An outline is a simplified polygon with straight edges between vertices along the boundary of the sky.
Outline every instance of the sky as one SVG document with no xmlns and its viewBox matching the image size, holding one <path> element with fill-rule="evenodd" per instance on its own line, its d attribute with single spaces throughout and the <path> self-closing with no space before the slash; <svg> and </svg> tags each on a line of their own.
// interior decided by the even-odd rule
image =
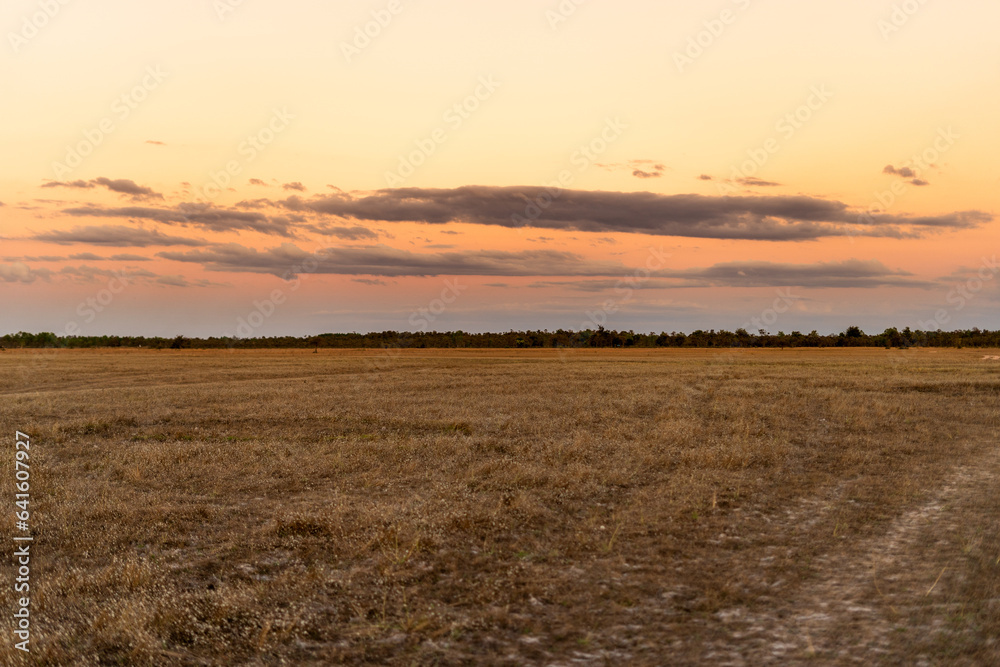
<svg viewBox="0 0 1000 667">
<path fill-rule="evenodd" d="M 986 0 L 711 0 L 692 2 L 641 0 L 374 1 L 264 0 L 9 0 L 0 14 L 3 101 L 0 111 L 0 333 L 51 331 L 61 335 L 306 336 L 329 332 L 610 328 L 646 332 L 728 329 L 833 333 L 845 330 L 1000 328 L 997 208 L 1000 96 L 1000 43 L 995 38 L 1000 4 Z"/>
</svg>

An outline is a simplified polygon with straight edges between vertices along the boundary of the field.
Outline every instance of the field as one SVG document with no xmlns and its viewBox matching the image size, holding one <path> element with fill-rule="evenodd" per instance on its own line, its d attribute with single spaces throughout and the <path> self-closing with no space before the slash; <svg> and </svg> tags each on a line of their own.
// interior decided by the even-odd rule
<svg viewBox="0 0 1000 667">
<path fill-rule="evenodd" d="M 431 351 L 382 352 L 10 351 L 0 354 L 4 535 L 18 534 L 14 522 L 15 429 L 31 435 L 32 645 L 28 655 L 13 648 L 14 544 L 5 538 L 0 563 L 6 594 L 0 662 L 12 665 L 409 664 L 901 664 L 1000 664 L 1000 361 L 995 350 L 867 350 Z"/>
</svg>

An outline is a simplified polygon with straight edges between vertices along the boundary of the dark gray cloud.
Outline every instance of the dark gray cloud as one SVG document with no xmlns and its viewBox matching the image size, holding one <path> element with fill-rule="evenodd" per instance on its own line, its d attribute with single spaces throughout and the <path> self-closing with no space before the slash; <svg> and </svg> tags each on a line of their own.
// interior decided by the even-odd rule
<svg viewBox="0 0 1000 667">
<path fill-rule="evenodd" d="M 957 212 L 938 216 L 868 215 L 843 203 L 804 196 L 715 197 L 698 195 L 662 195 L 645 192 L 559 191 L 541 187 L 505 187 L 469 186 L 452 189 L 407 188 L 380 190 L 364 196 L 337 194 L 308 201 L 296 196 L 275 203 L 295 212 L 312 211 L 345 219 L 384 222 L 417 222 L 429 224 L 466 223 L 512 227 L 528 226 L 569 231 L 663 235 L 698 238 L 797 241 L 848 235 L 885 236 L 917 236 L 920 228 L 957 229 L 971 228 L 993 219 L 991 215 L 976 211 Z"/>
<path fill-rule="evenodd" d="M 219 271 L 267 273 L 281 277 L 290 277 L 305 272 L 328 274 L 393 277 L 410 276 L 465 275 L 500 276 L 607 276 L 622 275 L 629 270 L 619 263 L 589 261 L 573 253 L 547 250 L 450 252 L 418 254 L 381 245 L 356 248 L 329 248 L 312 255 L 289 243 L 263 252 L 237 244 L 227 244 L 188 252 L 162 251 L 157 256 L 170 260 L 201 264 L 206 270 Z M 316 269 L 310 269 L 310 262 L 316 262 Z"/>
<path fill-rule="evenodd" d="M 42 185 L 43 188 L 71 188 L 90 189 L 98 186 L 102 186 L 115 193 L 129 195 L 138 200 L 154 198 L 163 200 L 163 195 L 148 187 L 141 186 L 129 179 L 110 179 L 103 176 L 90 181 L 78 180 L 69 182 L 51 181 Z"/>
<path fill-rule="evenodd" d="M 887 165 L 883 170 L 884 174 L 896 175 L 906 179 L 913 185 L 920 187 L 931 185 L 929 182 L 919 177 L 918 173 L 914 169 L 907 167 L 896 168 L 892 165 Z"/>
<path fill-rule="evenodd" d="M 897 175 L 906 178 L 914 178 L 917 176 L 915 171 L 908 167 L 896 168 L 890 164 L 883 169 L 883 174 Z"/>
<path fill-rule="evenodd" d="M 104 186 L 113 192 L 130 195 L 138 199 L 153 198 L 163 199 L 163 195 L 155 191 L 148 187 L 138 185 L 133 181 L 129 179 L 112 179 L 101 177 L 93 181 L 95 184 Z"/>
<path fill-rule="evenodd" d="M 217 283 L 201 279 L 193 281 L 180 275 L 166 275 L 158 276 L 153 282 L 156 284 L 168 287 L 193 288 L 220 287 L 229 287 L 230 285 L 221 283 Z"/>
<path fill-rule="evenodd" d="M 711 181 L 715 179 L 711 176 L 706 174 L 701 174 L 698 178 L 698 180 L 709 181 Z"/>
<path fill-rule="evenodd" d="M 624 163 L 599 163 L 595 165 L 609 171 L 627 170 L 632 172 L 632 176 L 642 179 L 660 178 L 666 169 L 666 166 L 653 160 L 642 159 L 628 161 Z"/>
<path fill-rule="evenodd" d="M 186 226 L 196 226 L 216 232 L 251 231 L 272 235 L 294 237 L 290 220 L 284 217 L 269 217 L 259 213 L 217 208 L 211 204 L 199 203 L 184 203 L 172 208 L 129 207 L 111 208 L 93 206 L 65 209 L 63 213 L 78 217 L 102 217 L 109 218 L 118 217 L 149 220 L 166 224 Z"/>
<path fill-rule="evenodd" d="M 775 187 L 783 185 L 776 182 L 768 181 L 754 177 L 738 178 L 736 183 L 750 187 Z"/>
<path fill-rule="evenodd" d="M 209 245 L 204 241 L 167 235 L 156 231 L 130 227 L 105 225 L 78 227 L 65 231 L 56 230 L 40 233 L 30 237 L 34 240 L 63 245 L 83 244 L 112 247 L 188 246 L 195 247 Z"/>
<path fill-rule="evenodd" d="M 303 192 L 307 191 L 306 187 L 300 182 L 293 182 L 291 183 L 286 183 L 282 186 L 284 190 L 293 190 Z"/>
<path fill-rule="evenodd" d="M 148 257 L 132 254 L 116 254 L 109 257 L 100 256 L 93 253 L 78 253 L 70 255 L 68 258 L 56 257 L 49 257 L 46 261 L 61 261 L 65 259 L 83 261 L 152 261 Z"/>
<path fill-rule="evenodd" d="M 40 187 L 45 188 L 70 188 L 91 189 L 95 187 L 94 183 L 82 180 L 70 181 L 72 182 L 50 181 L 45 183 Z"/>
<path fill-rule="evenodd" d="M 364 240 L 373 240 L 379 238 L 377 233 L 363 226 L 340 226 L 325 224 L 311 224 L 305 226 L 305 228 L 318 234 L 351 241 Z"/>
<path fill-rule="evenodd" d="M 597 292 L 623 287 L 654 289 L 725 287 L 758 288 L 763 287 L 840 288 L 874 288 L 892 286 L 926 289 L 938 287 L 937 283 L 913 279 L 910 273 L 890 269 L 877 260 L 852 260 L 836 262 L 824 262 L 812 264 L 789 264 L 766 262 L 734 262 L 717 264 L 710 267 L 673 271 L 666 270 L 654 273 L 654 277 L 645 281 L 622 279 L 608 279 L 573 281 L 543 281 L 534 283 L 529 287 L 564 287 L 578 291 Z"/>
<path fill-rule="evenodd" d="M 251 185 L 260 186 L 267 186 L 267 183 L 260 179 L 255 178 L 251 178 L 249 181 L 250 186 Z"/>
<path fill-rule="evenodd" d="M 823 262 L 812 264 L 783 264 L 768 262 L 738 262 L 720 263 L 708 268 L 672 272 L 668 271 L 658 272 L 659 276 L 680 279 L 687 282 L 688 286 L 769 287 L 793 286 L 819 288 L 868 288 L 886 286 L 902 286 L 932 288 L 937 284 L 912 279 L 911 273 L 890 269 L 877 260 L 862 260 L 853 259 L 839 262 Z"/>
</svg>

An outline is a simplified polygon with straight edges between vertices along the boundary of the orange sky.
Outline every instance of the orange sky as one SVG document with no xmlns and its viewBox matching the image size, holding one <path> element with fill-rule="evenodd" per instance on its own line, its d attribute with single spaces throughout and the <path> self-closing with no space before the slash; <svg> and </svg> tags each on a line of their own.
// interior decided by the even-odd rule
<svg viewBox="0 0 1000 667">
<path fill-rule="evenodd" d="M 307 335 L 329 331 L 610 327 L 646 331 L 736 328 L 763 320 L 770 331 L 911 328 L 999 327 L 996 210 L 1000 51 L 994 35 L 1000 8 L 995 2 L 728 0 L 698 3 L 513 1 L 501 4 L 430 0 L 329 3 L 316 0 L 179 0 L 168 5 L 120 0 L 61 2 L 7 2 L 3 13 L 5 74 L 0 172 L 0 329 L 94 334 Z"/>
</svg>

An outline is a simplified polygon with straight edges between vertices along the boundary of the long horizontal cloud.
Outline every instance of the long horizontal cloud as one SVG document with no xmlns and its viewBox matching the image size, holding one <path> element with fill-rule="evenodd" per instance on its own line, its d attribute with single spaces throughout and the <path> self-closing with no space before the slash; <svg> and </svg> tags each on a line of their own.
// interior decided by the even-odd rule
<svg viewBox="0 0 1000 667">
<path fill-rule="evenodd" d="M 812 264 L 787 264 L 767 262 L 738 262 L 720 263 L 709 267 L 674 271 L 660 271 L 654 274 L 656 278 L 645 281 L 622 282 L 618 280 L 589 280 L 574 282 L 542 282 L 531 285 L 535 287 L 562 286 L 581 291 L 597 292 L 624 286 L 652 289 L 687 287 L 775 287 L 834 288 L 871 288 L 893 286 L 927 289 L 939 287 L 938 283 L 916 280 L 908 272 L 893 270 L 876 260 L 861 260 L 854 259 L 838 262 L 823 262 Z"/>
<path fill-rule="evenodd" d="M 288 237 L 293 237 L 292 222 L 285 217 L 269 217 L 259 213 L 217 208 L 210 204 L 184 203 L 172 208 L 130 207 L 111 208 L 92 206 L 65 209 L 63 213 L 77 217 L 92 217 L 142 219 L 171 225 L 196 226 L 216 232 L 251 231 Z"/>
<path fill-rule="evenodd" d="M 937 216 L 868 215 L 862 210 L 849 208 L 845 203 L 803 196 L 715 197 L 696 195 L 662 195 L 645 192 L 634 193 L 548 189 L 540 187 L 504 187 L 468 186 L 452 189 L 405 188 L 381 190 L 360 198 L 345 193 L 314 200 L 292 197 L 274 204 L 293 211 L 309 211 L 360 221 L 395 222 L 417 222 L 430 224 L 465 223 L 511 227 L 527 226 L 585 232 L 617 232 L 701 238 L 794 241 L 846 235 L 893 236 L 917 236 L 920 228 L 959 229 L 971 228 L 993 219 L 991 215 L 975 210 Z"/>
<path fill-rule="evenodd" d="M 56 230 L 37 234 L 31 237 L 32 240 L 63 245 L 83 244 L 112 247 L 187 246 L 191 247 L 206 246 L 208 242 L 187 238 L 167 235 L 158 231 L 122 226 L 105 225 L 77 227 L 71 230 Z"/>
<path fill-rule="evenodd" d="M 591 261 L 572 253 L 544 250 L 515 252 L 487 251 L 418 254 L 381 245 L 359 248 L 324 249 L 312 255 L 290 243 L 262 252 L 235 243 L 186 252 L 167 251 L 159 253 L 159 257 L 181 262 L 196 263 L 211 271 L 267 273 L 288 279 L 302 273 L 391 277 L 453 275 L 525 277 L 561 276 L 599 279 L 568 282 L 544 282 L 535 286 L 559 286 L 588 291 L 598 291 L 622 285 L 623 278 L 635 274 L 634 270 L 621 264 Z M 933 287 L 937 284 L 912 279 L 911 274 L 889 268 L 880 262 L 855 260 L 810 264 L 782 264 L 767 262 L 742 262 L 722 263 L 706 268 L 655 271 L 647 282 L 633 280 L 633 286 L 652 288 L 701 287 L 754 287 L 793 286 L 817 288 L 867 288 L 883 286 Z"/>
<path fill-rule="evenodd" d="M 201 264 L 206 270 L 266 273 L 288 278 L 301 273 L 313 273 L 347 275 L 371 275 L 388 277 L 454 275 L 503 276 L 606 276 L 623 275 L 630 269 L 618 263 L 589 261 L 573 253 L 552 250 L 451 252 L 418 254 L 381 245 L 358 248 L 330 248 L 311 255 L 291 243 L 263 252 L 237 244 L 225 244 L 206 249 L 183 252 L 168 251 L 158 253 L 159 257 L 177 261 Z"/>
<path fill-rule="evenodd" d="M 42 188 L 73 188 L 90 189 L 98 185 L 103 186 L 113 192 L 130 195 L 136 199 L 156 198 L 163 199 L 162 194 L 155 191 L 151 188 L 139 185 L 130 179 L 112 179 L 105 177 L 101 177 L 88 181 L 80 180 L 68 182 L 52 181 L 42 184 Z"/>
</svg>

